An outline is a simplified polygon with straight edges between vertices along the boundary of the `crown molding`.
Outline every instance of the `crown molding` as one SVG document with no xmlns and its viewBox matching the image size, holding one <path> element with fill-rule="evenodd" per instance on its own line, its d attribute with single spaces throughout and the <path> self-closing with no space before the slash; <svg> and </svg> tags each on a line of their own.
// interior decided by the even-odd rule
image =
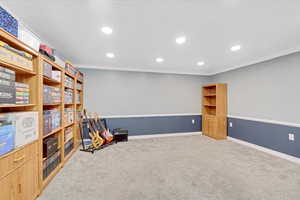
<svg viewBox="0 0 300 200">
<path fill-rule="evenodd" d="M 297 48 L 292 48 L 273 55 L 263 57 L 254 61 L 249 62 L 222 70 L 217 71 L 212 73 L 205 73 L 201 72 L 197 73 L 192 72 L 172 71 L 153 69 L 148 69 L 150 70 L 144 69 L 139 69 L 135 68 L 127 67 L 122 68 L 118 67 L 100 66 L 92 65 L 76 64 L 77 68 L 88 69 L 106 70 L 119 71 L 124 71 L 141 72 L 156 73 L 171 74 L 186 75 L 207 76 L 212 76 L 216 75 L 230 71 L 241 68 L 250 66 L 256 64 L 265 62 L 285 56 L 300 52 L 300 47 L 295 47 Z"/>
</svg>

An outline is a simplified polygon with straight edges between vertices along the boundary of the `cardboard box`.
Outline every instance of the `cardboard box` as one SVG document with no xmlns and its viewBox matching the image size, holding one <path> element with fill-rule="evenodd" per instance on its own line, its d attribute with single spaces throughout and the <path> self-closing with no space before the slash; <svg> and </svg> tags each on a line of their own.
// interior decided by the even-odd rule
<svg viewBox="0 0 300 200">
<path fill-rule="evenodd" d="M 15 143 L 15 147 L 20 147 L 32 142 L 33 141 L 38 139 L 38 112 L 17 112 L 15 113 L 16 125 Z"/>
<path fill-rule="evenodd" d="M 15 137 L 16 130 L 15 125 L 15 116 L 12 114 L 0 114 L 0 155 L 6 154 L 14 149 L 15 141 L 14 137 Z"/>
<path fill-rule="evenodd" d="M 18 37 L 18 31 L 19 25 L 17 19 L 16 19 L 8 12 L 4 9 L 5 8 L 0 7 L 0 19 L 1 17 L 0 24 L 0 28 L 1 28 L 10 33 L 16 37 Z"/>
</svg>

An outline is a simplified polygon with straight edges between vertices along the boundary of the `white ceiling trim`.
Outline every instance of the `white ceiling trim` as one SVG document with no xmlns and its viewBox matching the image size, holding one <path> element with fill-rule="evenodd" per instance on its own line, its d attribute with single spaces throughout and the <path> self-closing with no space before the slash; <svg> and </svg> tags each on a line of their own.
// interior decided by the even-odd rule
<svg viewBox="0 0 300 200">
<path fill-rule="evenodd" d="M 207 74 L 209 76 L 215 75 L 226 72 L 241 68 L 249 66 L 256 64 L 262 63 L 268 61 L 285 56 L 296 53 L 300 52 L 300 47 L 295 47 L 297 48 L 292 48 L 270 56 L 263 57 L 254 61 L 245 63 L 241 65 L 240 65 L 225 69 L 226 70 L 220 70 L 213 73 Z"/>
<path fill-rule="evenodd" d="M 121 71 L 144 72 L 153 73 L 173 74 L 188 75 L 209 76 L 211 76 L 226 72 L 245 67 L 264 62 L 272 60 L 280 57 L 285 56 L 299 52 L 300 52 L 300 47 L 296 47 L 298 48 L 294 48 L 283 51 L 277 54 L 275 54 L 271 56 L 262 57 L 262 58 L 255 61 L 245 63 L 242 65 L 235 66 L 230 68 L 228 68 L 225 70 L 220 70 L 216 72 L 212 73 L 203 73 L 199 72 L 199 73 L 186 72 L 174 71 L 154 70 L 149 69 L 151 70 L 133 68 L 127 67 L 121 68 L 117 67 L 101 66 L 90 65 L 76 64 L 75 66 L 79 67 L 77 68 L 88 69 L 106 70 Z"/>
<path fill-rule="evenodd" d="M 91 69 L 104 70 L 121 71 L 141 72 L 156 73 L 171 74 L 188 75 L 192 75 L 207 76 L 211 74 L 205 73 L 199 73 L 183 72 L 177 71 L 171 70 L 173 71 L 154 70 L 139 69 L 127 67 L 125 68 L 114 67 L 102 66 L 90 65 L 74 64 L 74 66 L 75 66 L 82 69 Z"/>
</svg>

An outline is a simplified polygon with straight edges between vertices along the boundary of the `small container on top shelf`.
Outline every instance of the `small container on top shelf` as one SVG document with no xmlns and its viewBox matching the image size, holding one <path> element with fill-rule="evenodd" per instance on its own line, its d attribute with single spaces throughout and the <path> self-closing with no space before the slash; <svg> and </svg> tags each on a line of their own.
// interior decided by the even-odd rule
<svg viewBox="0 0 300 200">
<path fill-rule="evenodd" d="M 18 20 L 12 16 L 9 12 L 7 12 L 4 8 L 0 7 L 0 18 L 1 16 L 0 24 L 0 28 L 1 28 L 8 32 L 16 37 L 18 37 L 18 28 L 19 28 L 18 24 Z"/>
</svg>

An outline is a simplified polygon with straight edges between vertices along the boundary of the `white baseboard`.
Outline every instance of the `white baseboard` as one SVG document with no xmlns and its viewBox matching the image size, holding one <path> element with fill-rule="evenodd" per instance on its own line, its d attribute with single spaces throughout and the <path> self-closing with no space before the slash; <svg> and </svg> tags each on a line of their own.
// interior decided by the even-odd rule
<svg viewBox="0 0 300 200">
<path fill-rule="evenodd" d="M 187 132 L 183 133 L 177 133 L 163 134 L 159 134 L 145 135 L 133 136 L 129 136 L 130 141 L 131 140 L 144 139 L 154 138 L 169 137 L 185 136 L 198 135 L 202 135 L 202 132 Z"/>
<path fill-rule="evenodd" d="M 250 143 L 237 139 L 231 137 L 227 137 L 228 139 L 234 142 L 247 146 L 264 152 L 281 158 L 295 163 L 300 164 L 300 158 L 299 158 L 286 154 L 273 150 L 263 147 Z"/>
</svg>

